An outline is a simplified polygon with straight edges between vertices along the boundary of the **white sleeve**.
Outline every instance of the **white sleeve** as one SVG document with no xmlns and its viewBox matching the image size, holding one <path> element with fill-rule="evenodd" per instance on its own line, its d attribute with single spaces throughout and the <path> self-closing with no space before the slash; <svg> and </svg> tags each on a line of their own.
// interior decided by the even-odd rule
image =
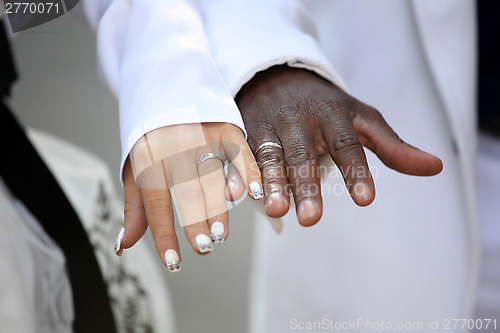
<svg viewBox="0 0 500 333">
<path fill-rule="evenodd" d="M 209 122 L 224 122 L 233 124 L 244 130 L 242 119 L 235 103 L 214 62 L 197 7 L 186 0 L 89 0 L 83 2 L 83 10 L 90 24 L 97 29 L 97 41 L 98 59 L 102 75 L 119 101 L 121 137 L 122 147 L 122 166 L 132 147 L 144 134 L 157 128 L 175 124 Z"/>
<path fill-rule="evenodd" d="M 321 51 L 314 37 L 314 21 L 310 16 L 306 5 L 308 1 L 290 0 L 201 0 L 203 20 L 212 49 L 213 55 L 221 73 L 234 97 L 242 86 L 258 72 L 266 69 L 275 65 L 286 64 L 293 67 L 305 68 L 315 72 L 326 79 L 345 89 L 345 85 Z"/>
</svg>

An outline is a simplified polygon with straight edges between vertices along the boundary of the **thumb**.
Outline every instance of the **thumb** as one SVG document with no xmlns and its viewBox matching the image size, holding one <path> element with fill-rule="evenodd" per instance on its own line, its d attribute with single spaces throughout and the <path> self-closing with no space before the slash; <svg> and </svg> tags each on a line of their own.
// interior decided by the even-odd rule
<svg viewBox="0 0 500 333">
<path fill-rule="evenodd" d="M 387 123 L 381 114 L 375 108 L 367 107 L 360 114 L 353 118 L 353 124 L 355 129 L 362 144 L 375 153 L 378 157 L 386 166 L 404 174 L 420 176 L 432 176 L 440 173 L 443 168 L 443 163 L 439 158 L 431 154 L 421 150 L 404 142 Z"/>
</svg>

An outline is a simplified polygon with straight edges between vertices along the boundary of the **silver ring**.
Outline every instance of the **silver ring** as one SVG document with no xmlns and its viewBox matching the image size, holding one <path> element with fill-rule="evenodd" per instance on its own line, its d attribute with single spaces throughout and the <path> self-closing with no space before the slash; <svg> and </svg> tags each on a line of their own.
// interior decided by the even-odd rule
<svg viewBox="0 0 500 333">
<path fill-rule="evenodd" d="M 257 155 L 259 152 L 260 151 L 264 149 L 273 147 L 274 148 L 278 148 L 282 150 L 283 150 L 283 147 L 279 144 L 274 142 L 268 141 L 270 142 L 265 142 L 260 145 L 255 151 L 255 155 Z"/>
<path fill-rule="evenodd" d="M 202 156 L 201 156 L 197 163 L 197 165 L 198 169 L 201 165 L 201 164 L 210 159 L 216 158 L 222 162 L 223 162 L 221 156 L 216 153 L 215 153 L 210 152 L 206 154 Z"/>
</svg>

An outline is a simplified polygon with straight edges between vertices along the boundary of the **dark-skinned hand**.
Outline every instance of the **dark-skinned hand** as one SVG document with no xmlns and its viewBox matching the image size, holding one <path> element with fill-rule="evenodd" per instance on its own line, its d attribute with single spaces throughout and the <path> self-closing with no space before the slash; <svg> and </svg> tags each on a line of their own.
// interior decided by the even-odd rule
<svg viewBox="0 0 500 333">
<path fill-rule="evenodd" d="M 354 98 L 338 87 L 309 71 L 283 65 L 273 67 L 259 73 L 241 89 L 236 99 L 246 127 L 249 145 L 254 153 L 263 142 L 272 142 L 281 144 L 283 148 L 268 146 L 258 151 L 256 157 L 261 170 L 265 197 L 265 211 L 271 217 L 281 217 L 289 210 L 290 204 L 289 187 L 293 194 L 296 205 L 297 216 L 301 225 L 310 226 L 318 222 L 322 214 L 322 201 L 318 168 L 318 155 L 328 152 L 343 175 L 346 186 L 354 202 L 360 206 L 367 206 L 374 200 L 375 194 L 374 184 L 368 168 L 363 146 L 373 151 L 385 165 L 399 172 L 411 175 L 428 176 L 438 174 L 442 169 L 442 163 L 440 159 L 403 142 L 387 123 L 378 111 Z"/>
</svg>

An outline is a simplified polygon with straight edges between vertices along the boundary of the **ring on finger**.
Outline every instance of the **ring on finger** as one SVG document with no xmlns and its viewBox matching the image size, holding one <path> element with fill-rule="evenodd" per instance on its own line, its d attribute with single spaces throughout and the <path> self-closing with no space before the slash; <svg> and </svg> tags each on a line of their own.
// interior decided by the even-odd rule
<svg viewBox="0 0 500 333">
<path fill-rule="evenodd" d="M 197 163 L 197 167 L 199 168 L 204 162 L 210 159 L 214 159 L 214 158 L 219 160 L 222 162 L 223 162 L 222 159 L 219 154 L 210 152 L 206 154 L 202 156 L 201 156 Z"/>
<path fill-rule="evenodd" d="M 261 150 L 273 148 L 277 148 L 283 150 L 283 147 L 278 143 L 270 141 L 266 142 L 265 142 L 260 145 L 259 145 L 255 151 L 255 155 L 257 155 Z"/>
</svg>

